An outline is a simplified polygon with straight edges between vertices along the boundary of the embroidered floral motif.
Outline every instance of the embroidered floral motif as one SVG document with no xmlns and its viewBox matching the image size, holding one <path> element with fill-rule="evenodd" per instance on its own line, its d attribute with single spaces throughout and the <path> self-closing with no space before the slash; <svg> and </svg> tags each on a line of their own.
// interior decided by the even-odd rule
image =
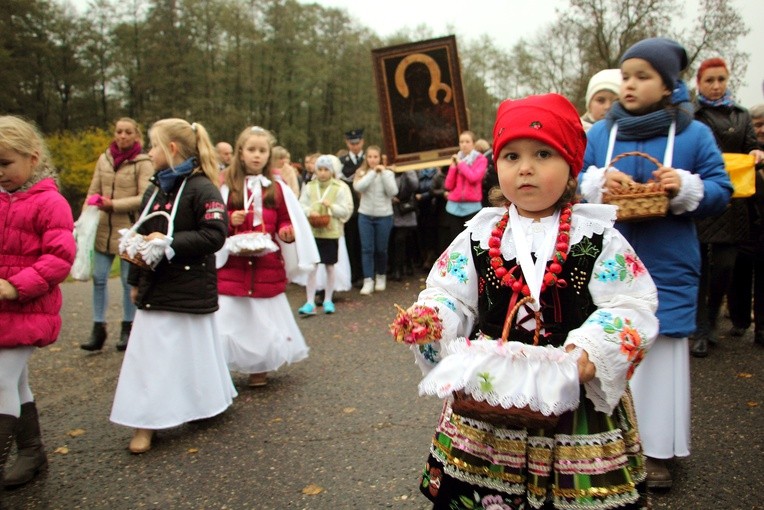
<svg viewBox="0 0 764 510">
<path fill-rule="evenodd" d="M 645 267 L 635 253 L 629 251 L 623 255 L 617 253 L 614 258 L 606 260 L 600 263 L 601 272 L 594 272 L 594 278 L 600 281 L 605 282 L 619 281 L 628 283 L 646 272 Z"/>
<path fill-rule="evenodd" d="M 591 241 L 589 237 L 584 237 L 580 242 L 572 246 L 570 250 L 570 256 L 575 257 L 581 257 L 583 256 L 588 257 L 595 258 L 600 254 L 600 249 L 595 245 Z"/>
<path fill-rule="evenodd" d="M 486 279 L 482 276 L 481 275 L 478 279 L 478 293 L 479 295 L 483 295 L 485 291 Z"/>
<path fill-rule="evenodd" d="M 438 302 L 444 305 L 451 310 L 451 311 L 456 312 L 456 307 L 455 303 L 451 300 L 443 296 L 438 296 L 434 298 L 434 301 Z"/>
<path fill-rule="evenodd" d="M 437 497 L 441 482 L 442 472 L 441 468 L 431 467 L 428 462 L 425 467 L 421 482 L 422 487 L 429 490 L 432 497 Z"/>
<path fill-rule="evenodd" d="M 620 317 L 613 317 L 611 313 L 602 311 L 598 311 L 585 322 L 602 326 L 604 332 L 608 334 L 606 338 L 608 341 L 620 343 L 620 350 L 627 358 L 631 365 L 628 370 L 626 375 L 627 381 L 631 378 L 636 368 L 643 359 L 645 354 L 645 349 L 643 348 L 642 335 L 638 330 L 633 327 L 630 318 L 623 319 Z"/>
<path fill-rule="evenodd" d="M 527 508 L 522 496 L 485 495 L 481 499 L 480 495 L 475 492 L 471 498 L 461 495 L 458 501 L 453 501 L 450 508 L 457 510 L 524 510 Z"/>
<path fill-rule="evenodd" d="M 437 357 L 438 351 L 434 347 L 432 343 L 427 344 L 419 345 L 419 350 L 423 357 L 429 362 L 435 365 L 438 361 Z"/>
<path fill-rule="evenodd" d="M 482 392 L 485 393 L 491 392 L 493 389 L 493 381 L 492 383 L 493 378 L 489 372 L 483 372 L 477 374 L 480 381 L 480 387 Z"/>
<path fill-rule="evenodd" d="M 449 275 L 453 276 L 461 283 L 466 284 L 468 281 L 468 277 L 466 271 L 466 267 L 468 263 L 468 258 L 464 255 L 458 252 L 451 252 L 445 251 L 439 258 L 436 264 L 441 277 L 445 277 Z"/>
</svg>

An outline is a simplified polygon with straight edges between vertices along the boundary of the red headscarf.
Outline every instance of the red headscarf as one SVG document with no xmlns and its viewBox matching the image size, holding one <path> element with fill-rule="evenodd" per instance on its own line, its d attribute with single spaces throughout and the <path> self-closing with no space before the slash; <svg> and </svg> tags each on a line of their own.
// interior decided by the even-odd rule
<svg viewBox="0 0 764 510">
<path fill-rule="evenodd" d="M 574 106 L 562 95 L 550 93 L 550 94 L 531 96 L 516 100 L 505 100 L 499 107 L 493 133 L 493 153 L 495 160 L 504 145 L 513 139 L 530 138 L 545 143 L 556 150 L 569 165 L 572 175 L 576 176 L 582 171 L 586 137 L 578 113 Z"/>
</svg>

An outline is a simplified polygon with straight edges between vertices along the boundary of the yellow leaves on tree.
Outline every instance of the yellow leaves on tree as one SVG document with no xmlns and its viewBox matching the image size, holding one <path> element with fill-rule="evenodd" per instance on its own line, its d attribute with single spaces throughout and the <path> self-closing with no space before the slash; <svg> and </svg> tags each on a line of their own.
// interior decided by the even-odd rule
<svg viewBox="0 0 764 510">
<path fill-rule="evenodd" d="M 49 136 L 46 140 L 51 153 L 54 165 L 58 170 L 62 191 L 69 191 L 68 195 L 79 195 L 84 196 L 90 183 L 96 163 L 100 154 L 104 152 L 113 139 L 112 133 L 103 129 L 92 129 L 75 133 L 71 132 L 62 132 Z"/>
</svg>

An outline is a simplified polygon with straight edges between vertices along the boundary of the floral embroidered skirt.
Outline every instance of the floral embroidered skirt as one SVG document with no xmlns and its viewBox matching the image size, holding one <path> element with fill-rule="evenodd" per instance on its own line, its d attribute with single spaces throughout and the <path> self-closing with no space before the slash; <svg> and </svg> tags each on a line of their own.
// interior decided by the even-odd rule
<svg viewBox="0 0 764 510">
<path fill-rule="evenodd" d="M 627 391 L 611 416 L 597 411 L 581 390 L 581 405 L 577 410 L 563 414 L 554 430 L 536 429 L 506 429 L 455 414 L 447 400 L 439 421 L 419 488 L 434 504 L 435 509 L 464 510 L 579 509 L 605 510 L 614 509 L 638 510 L 647 507 L 643 459 L 631 394 Z"/>
</svg>

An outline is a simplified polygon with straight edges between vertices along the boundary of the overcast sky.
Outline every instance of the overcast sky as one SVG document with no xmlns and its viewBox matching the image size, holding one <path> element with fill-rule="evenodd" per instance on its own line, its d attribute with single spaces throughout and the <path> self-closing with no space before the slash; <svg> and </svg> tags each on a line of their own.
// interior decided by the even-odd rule
<svg viewBox="0 0 764 510">
<path fill-rule="evenodd" d="M 469 0 L 457 2 L 445 2 L 441 0 L 313 0 L 298 0 L 302 3 L 317 3 L 326 7 L 335 7 L 347 10 L 352 19 L 356 20 L 360 26 L 367 26 L 383 37 L 390 35 L 402 28 L 414 29 L 423 23 L 431 29 L 434 37 L 456 34 L 458 43 L 460 38 L 475 40 L 485 34 L 491 35 L 496 45 L 509 50 L 522 36 L 529 37 L 556 18 L 556 10 L 569 6 L 569 0 Z M 740 46 L 750 55 L 747 73 L 743 78 L 743 87 L 736 92 L 736 101 L 747 107 L 764 102 L 764 22 L 764 0 L 730 0 L 741 12 L 751 30 Z M 683 14 L 684 19 L 693 20 L 697 15 L 698 0 L 685 0 L 689 10 Z M 83 11 L 89 0 L 70 0 Z M 456 5 L 448 10 L 444 5 Z M 695 87 L 692 79 L 688 86 Z"/>
<path fill-rule="evenodd" d="M 522 37 L 531 37 L 541 28 L 552 22 L 556 17 L 556 9 L 563 9 L 569 5 L 569 0 L 474 0 L 455 3 L 458 9 L 443 9 L 443 0 L 390 0 L 380 1 L 352 0 L 298 0 L 302 3 L 317 3 L 324 6 L 343 8 L 360 23 L 369 27 L 382 36 L 388 36 L 404 27 L 413 29 L 422 24 L 429 26 L 436 37 L 455 33 L 459 43 L 459 38 L 476 39 L 485 34 L 490 34 L 497 46 L 509 49 Z M 742 89 L 736 91 L 736 100 L 747 108 L 764 101 L 764 22 L 764 0 L 730 0 L 741 12 L 751 31 L 741 44 L 741 49 L 751 54 Z M 698 0 L 686 0 L 687 10 L 683 17 L 693 21 L 698 15 Z M 695 87 L 694 78 L 688 86 Z"/>
</svg>

